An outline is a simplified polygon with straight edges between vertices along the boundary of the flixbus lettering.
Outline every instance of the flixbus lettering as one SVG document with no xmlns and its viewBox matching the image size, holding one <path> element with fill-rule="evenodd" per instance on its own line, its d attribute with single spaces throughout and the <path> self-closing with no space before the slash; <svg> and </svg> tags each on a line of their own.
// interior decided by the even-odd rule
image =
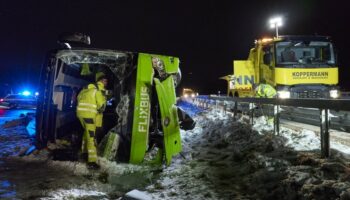
<svg viewBox="0 0 350 200">
<path fill-rule="evenodd" d="M 138 131 L 141 132 L 146 132 L 148 127 L 149 117 L 148 113 L 149 113 L 150 104 L 149 99 L 148 88 L 144 86 L 141 87 L 140 104 L 139 120 L 138 127 Z"/>
</svg>

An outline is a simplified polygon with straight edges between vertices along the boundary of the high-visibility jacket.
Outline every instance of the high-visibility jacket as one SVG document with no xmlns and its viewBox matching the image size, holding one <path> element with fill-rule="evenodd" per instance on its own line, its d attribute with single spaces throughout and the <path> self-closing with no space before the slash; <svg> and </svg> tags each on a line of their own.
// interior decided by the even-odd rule
<svg viewBox="0 0 350 200">
<path fill-rule="evenodd" d="M 259 84 L 257 88 L 255 90 L 255 96 L 258 97 L 267 98 L 271 98 L 275 97 L 277 93 L 275 89 L 275 88 L 268 84 Z"/>
<path fill-rule="evenodd" d="M 79 73 L 83 76 L 87 76 L 92 74 L 92 72 L 91 71 L 88 63 L 83 63 L 82 66 L 81 73 Z"/>
<path fill-rule="evenodd" d="M 77 108 L 77 116 L 80 117 L 85 117 L 89 118 L 91 117 L 95 117 L 98 115 L 102 115 L 103 111 L 105 110 L 106 104 L 106 97 L 104 93 L 104 87 L 103 83 L 99 82 L 95 83 L 97 84 L 90 84 L 80 92 L 77 98 L 78 103 Z"/>
</svg>

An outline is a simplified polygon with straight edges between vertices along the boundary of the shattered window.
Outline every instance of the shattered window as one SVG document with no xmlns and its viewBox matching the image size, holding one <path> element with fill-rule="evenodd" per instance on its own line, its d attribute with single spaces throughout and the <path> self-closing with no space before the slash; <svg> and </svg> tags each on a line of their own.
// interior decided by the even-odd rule
<svg viewBox="0 0 350 200">
<path fill-rule="evenodd" d="M 99 66 L 107 66 L 119 79 L 123 78 L 127 70 L 127 68 L 131 66 L 133 54 L 131 53 L 120 52 L 108 50 L 60 50 L 56 55 L 57 58 L 61 60 L 67 65 L 69 65 L 69 73 L 77 73 L 81 75 L 89 75 L 89 70 L 93 72 L 97 71 Z"/>
</svg>

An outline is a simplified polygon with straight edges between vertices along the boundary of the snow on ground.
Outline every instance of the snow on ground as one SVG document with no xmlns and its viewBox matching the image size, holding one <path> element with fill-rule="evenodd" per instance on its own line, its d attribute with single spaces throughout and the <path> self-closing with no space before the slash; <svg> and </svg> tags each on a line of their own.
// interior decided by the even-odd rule
<svg viewBox="0 0 350 200">
<path fill-rule="evenodd" d="M 287 145 L 294 148 L 294 149 L 298 151 L 315 150 L 319 150 L 321 145 L 320 137 L 319 134 L 314 132 L 315 131 L 307 130 L 303 129 L 299 131 L 292 130 L 287 128 L 282 128 L 281 131 L 281 135 L 287 138 L 289 140 L 288 141 Z M 336 133 L 331 133 L 330 140 L 330 148 L 335 150 L 350 157 L 350 148 L 347 144 L 343 144 L 344 141 L 336 139 L 338 132 L 334 132 Z M 349 140 L 350 139 L 349 134 L 345 139 Z M 344 143 L 348 143 L 350 141 L 348 141 Z"/>
<path fill-rule="evenodd" d="M 5 181 L 11 186 L 0 189 L 0 197 L 3 198 L 36 199 L 115 199 L 120 197 L 127 192 L 135 188 L 143 188 L 152 183 L 153 175 L 158 173 L 159 169 L 146 166 L 141 166 L 111 162 L 104 160 L 100 160 L 101 170 L 91 170 L 87 169 L 85 162 L 57 161 L 51 159 L 48 152 L 44 151 L 39 151 L 29 156 L 19 157 L 6 157 L 0 165 L 0 181 Z"/>
<path fill-rule="evenodd" d="M 28 135 L 24 126 L 18 126 L 5 129 L 0 126 L 0 158 L 3 157 L 14 155 L 18 154 L 23 148 L 27 148 L 31 145 L 32 141 L 32 138 L 28 136 Z"/>
<path fill-rule="evenodd" d="M 311 131 L 307 130 L 303 130 L 299 132 L 296 132 L 289 129 L 282 129 L 280 134 L 288 139 L 287 145 L 292 147 L 296 150 L 298 151 L 309 150 L 315 150 L 320 149 L 320 147 L 321 143 L 319 138 L 315 137 L 315 133 Z"/>
<path fill-rule="evenodd" d="M 183 150 L 182 154 L 173 159 L 172 164 L 167 167 L 141 166 L 111 162 L 100 159 L 101 169 L 97 171 L 88 170 L 83 162 L 61 161 L 51 160 L 49 151 L 34 152 L 31 156 L 17 157 L 12 153 L 0 154 L 0 198 L 39 199 L 117 199 L 127 192 L 136 189 L 146 192 L 140 194 L 157 200 L 164 199 L 350 199 L 350 172 L 348 160 L 344 160 L 336 150 L 332 150 L 333 157 L 329 159 L 321 159 L 319 153 L 320 141 L 312 132 L 306 130 L 298 131 L 282 128 L 280 137 L 272 135 L 272 125 L 266 125 L 266 121 L 262 118 L 255 119 L 255 126 L 248 125 L 249 120 L 243 117 L 236 121 L 228 115 L 214 109 L 203 110 L 199 109 L 193 115 L 197 123 L 195 129 L 188 131 L 181 131 Z M 30 140 L 24 137 L 18 137 L 16 143 L 28 144 Z M 19 150 L 14 148 L 1 145 L 1 153 L 4 149 L 8 152 Z M 10 130 L 11 134 L 24 132 L 25 128 L 17 127 L 17 130 Z M 6 140 L 16 139 L 17 135 L 7 136 Z M 186 105 L 184 109 L 192 109 L 192 105 Z"/>
<path fill-rule="evenodd" d="M 41 199 L 56 200 L 56 199 L 58 200 L 66 198 L 67 199 L 76 199 L 88 197 L 92 199 L 94 198 L 97 199 L 108 199 L 105 193 L 93 191 L 89 191 L 80 189 L 70 189 L 66 190 L 60 189 L 56 191 L 52 193 L 51 192 L 52 197 L 44 198 Z"/>
<path fill-rule="evenodd" d="M 77 162 L 67 161 L 58 161 L 52 160 L 52 151 L 56 145 L 49 145 L 49 149 L 44 149 L 40 151 L 35 151 L 30 155 L 26 156 L 22 156 L 27 149 L 31 147 L 33 138 L 32 137 L 20 119 L 1 125 L 0 133 L 0 199 L 100 199 L 115 199 L 120 197 L 125 193 L 135 188 L 143 188 L 152 182 L 152 175 L 158 173 L 158 169 L 147 166 L 139 166 L 127 164 L 121 164 L 100 159 L 101 169 L 97 171 L 87 169 L 84 161 Z M 19 118 L 19 116 L 13 118 Z"/>
<path fill-rule="evenodd" d="M 320 159 L 319 151 L 320 145 L 319 139 L 312 133 L 306 130 L 298 132 L 282 128 L 281 136 L 272 135 L 273 126 L 266 124 L 265 119 L 256 119 L 253 128 L 248 123 L 248 119 L 243 118 L 235 123 L 232 118 L 214 110 L 209 110 L 196 117 L 197 126 L 193 131 L 182 132 L 183 144 L 183 155 L 186 159 L 178 157 L 170 167 L 164 169 L 156 183 L 147 187 L 147 191 L 155 199 L 338 199 L 350 199 L 350 174 L 349 163 L 336 156 L 330 159 Z M 338 155 L 333 150 L 332 155 Z"/>
</svg>

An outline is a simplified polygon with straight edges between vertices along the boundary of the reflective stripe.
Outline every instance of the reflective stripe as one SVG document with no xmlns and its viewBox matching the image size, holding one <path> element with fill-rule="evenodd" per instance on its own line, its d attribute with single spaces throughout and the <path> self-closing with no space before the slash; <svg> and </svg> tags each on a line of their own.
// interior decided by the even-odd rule
<svg viewBox="0 0 350 200">
<path fill-rule="evenodd" d="M 97 108 L 97 105 L 89 103 L 79 103 L 78 106 L 81 106 L 79 105 L 84 106 L 85 106 Z"/>
<path fill-rule="evenodd" d="M 97 90 L 96 88 L 93 92 L 93 95 L 91 95 L 95 98 L 96 98 L 96 94 Z"/>
<path fill-rule="evenodd" d="M 77 110 L 80 111 L 87 111 L 95 113 L 97 113 L 97 111 L 93 109 L 86 108 L 82 108 L 78 107 Z"/>
</svg>

